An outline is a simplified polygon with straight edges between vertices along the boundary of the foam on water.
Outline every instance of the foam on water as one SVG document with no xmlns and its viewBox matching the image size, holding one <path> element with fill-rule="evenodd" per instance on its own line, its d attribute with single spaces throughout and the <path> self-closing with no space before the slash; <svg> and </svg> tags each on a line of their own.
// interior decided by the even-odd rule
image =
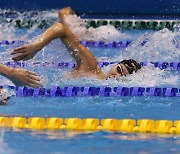
<svg viewBox="0 0 180 154">
<path fill-rule="evenodd" d="M 153 61 L 179 61 L 180 55 L 180 48 L 177 48 L 176 46 L 179 41 L 178 37 L 180 36 L 180 32 L 172 31 L 171 31 L 166 28 L 165 28 L 161 30 L 153 33 L 146 33 L 138 38 L 137 40 L 132 42 L 125 50 L 125 52 L 123 52 L 124 58 L 131 58 L 135 57 L 135 59 L 139 61 L 143 61 L 143 60 L 148 62 Z M 144 44 L 144 45 L 141 44 L 145 43 Z"/>
<path fill-rule="evenodd" d="M 109 42 L 117 40 L 129 39 L 130 37 L 126 34 L 122 33 L 122 32 L 117 30 L 112 26 L 111 25 L 101 26 L 97 28 L 95 28 L 91 27 L 87 29 L 85 26 L 86 23 L 81 20 L 79 16 L 78 18 L 77 15 L 70 15 L 66 17 L 65 22 L 66 24 L 78 38 L 78 39 L 88 41 L 100 41 Z"/>
<path fill-rule="evenodd" d="M 15 35 L 15 29 L 11 27 L 13 26 L 11 24 L 7 24 L 1 23 L 0 26 L 0 40 L 10 40 L 11 41 L 14 37 L 15 39 L 14 33 Z"/>
</svg>

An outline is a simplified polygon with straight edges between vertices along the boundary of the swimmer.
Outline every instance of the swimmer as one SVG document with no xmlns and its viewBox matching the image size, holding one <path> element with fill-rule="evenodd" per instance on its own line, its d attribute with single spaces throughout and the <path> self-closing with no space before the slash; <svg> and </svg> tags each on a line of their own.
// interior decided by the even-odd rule
<svg viewBox="0 0 180 154">
<path fill-rule="evenodd" d="M 69 15 L 73 15 L 74 11 L 69 7 L 60 10 L 59 13 L 60 22 L 56 23 L 46 30 L 40 37 L 36 42 L 29 44 L 23 46 L 15 49 L 10 55 L 14 55 L 13 60 L 17 61 L 24 60 L 28 60 L 34 57 L 38 51 L 39 51 L 44 47 L 51 41 L 55 39 L 60 38 L 63 43 L 68 50 L 69 54 L 74 58 L 77 64 L 75 68 L 71 71 L 71 76 L 74 77 L 90 77 L 100 79 L 107 79 L 112 77 L 118 79 L 119 77 L 128 75 L 138 71 L 141 67 L 140 64 L 133 60 L 132 59 L 124 60 L 117 64 L 112 67 L 107 73 L 108 74 L 104 74 L 100 68 L 99 69 L 97 63 L 96 59 L 89 49 L 80 44 L 80 42 L 76 36 L 70 30 L 65 23 L 65 17 Z"/>
<path fill-rule="evenodd" d="M 40 79 L 35 72 L 32 72 L 25 69 L 17 68 L 12 68 L 2 64 L 0 64 L 0 74 L 9 79 L 17 86 L 26 86 L 26 85 L 30 86 L 34 88 L 39 88 L 37 87 L 41 86 L 41 84 Z"/>
</svg>

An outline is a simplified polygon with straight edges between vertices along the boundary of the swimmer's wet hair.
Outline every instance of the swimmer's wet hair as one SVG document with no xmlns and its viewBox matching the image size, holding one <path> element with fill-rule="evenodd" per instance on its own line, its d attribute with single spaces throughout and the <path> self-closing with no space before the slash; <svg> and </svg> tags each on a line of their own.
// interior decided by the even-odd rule
<svg viewBox="0 0 180 154">
<path fill-rule="evenodd" d="M 130 74 L 134 74 L 132 73 L 139 71 L 137 70 L 141 69 L 141 65 L 134 60 L 132 59 L 127 59 L 129 60 L 124 60 L 117 64 L 122 64 L 126 67 Z"/>
</svg>

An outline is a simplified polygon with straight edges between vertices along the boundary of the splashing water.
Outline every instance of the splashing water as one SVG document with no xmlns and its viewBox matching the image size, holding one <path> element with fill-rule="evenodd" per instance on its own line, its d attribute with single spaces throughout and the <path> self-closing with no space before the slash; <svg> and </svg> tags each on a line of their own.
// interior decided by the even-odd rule
<svg viewBox="0 0 180 154">
<path fill-rule="evenodd" d="M 40 21 L 49 21 L 47 20 L 54 21 L 58 21 L 58 17 L 57 10 L 44 11 L 40 12 L 28 11 L 21 12 L 9 10 L 1 10 L 0 8 L 0 13 L 1 17 L 0 18 L 0 22 L 3 21 L 5 21 L 0 24 L 0 40 L 10 40 L 8 41 L 17 40 L 28 40 L 32 38 L 32 34 L 37 34 L 37 31 L 39 24 Z M 23 31 L 26 31 L 26 33 L 23 33 L 22 30 L 17 28 L 16 25 L 16 21 L 19 21 L 21 24 L 22 22 L 27 20 L 31 20 L 34 21 L 33 26 L 30 28 L 23 28 Z M 10 18 L 8 15 L 6 14 L 10 14 Z M 40 31 L 39 33 L 41 33 L 41 29 Z"/>
<path fill-rule="evenodd" d="M 179 25 L 175 25 L 177 26 L 174 26 L 175 31 L 171 31 L 166 28 L 162 29 L 162 30 L 151 33 L 147 32 L 139 37 L 138 39 L 134 41 L 128 46 L 120 57 L 116 58 L 117 61 L 123 59 L 127 59 L 131 58 L 136 60 L 139 61 L 148 61 L 146 62 L 155 61 L 171 61 L 176 60 L 178 61 L 180 57 L 180 48 L 176 47 L 180 41 L 180 34 Z M 109 42 L 122 40 L 131 38 L 126 34 L 125 34 L 120 31 L 116 30 L 113 26 L 109 25 L 105 26 L 101 26 L 97 28 L 93 28 L 91 27 L 88 29 L 85 28 L 85 24 L 80 18 L 75 15 L 70 15 L 68 16 L 67 16 L 65 21 L 68 26 L 72 31 L 80 40 L 95 41 L 100 41 Z"/>
<path fill-rule="evenodd" d="M 126 34 L 122 33 L 122 32 L 117 30 L 111 25 L 101 26 L 97 28 L 95 28 L 91 27 L 87 29 L 85 26 L 85 22 L 84 22 L 80 19 L 81 18 L 76 16 L 78 15 L 68 15 L 65 20 L 65 22 L 68 27 L 78 38 L 78 39 L 86 41 L 98 41 L 111 42 L 116 40 L 117 42 L 119 39 L 123 40 L 131 38 Z"/>
<path fill-rule="evenodd" d="M 12 24 L 6 24 L 2 23 L 4 24 L 0 24 L 0 40 L 8 40 L 12 41 L 15 36 L 14 37 L 15 29 L 10 27 L 12 27 Z"/>
<path fill-rule="evenodd" d="M 123 53 L 124 57 L 127 58 L 129 57 L 130 58 L 136 57 L 136 60 L 141 61 L 143 60 L 148 62 L 153 61 L 171 61 L 176 60 L 178 61 L 180 57 L 180 48 L 177 48 L 176 45 L 178 41 L 178 37 L 180 36 L 180 33 L 171 31 L 165 28 L 157 32 L 151 33 L 146 33 L 140 37 L 135 41 L 130 44 L 131 45 L 127 47 Z"/>
<path fill-rule="evenodd" d="M 110 80 L 105 82 L 105 84 L 107 84 L 115 86 L 117 85 L 124 86 L 159 86 L 166 84 L 170 84 L 175 85 L 178 81 L 178 76 L 173 76 L 175 75 L 170 74 L 166 71 L 156 68 L 151 64 L 149 64 L 145 67 L 144 67 L 136 73 L 133 74 L 125 77 L 120 77 L 119 80 L 110 79 Z M 106 72 L 113 66 L 109 66 L 104 68 L 104 72 Z"/>
</svg>

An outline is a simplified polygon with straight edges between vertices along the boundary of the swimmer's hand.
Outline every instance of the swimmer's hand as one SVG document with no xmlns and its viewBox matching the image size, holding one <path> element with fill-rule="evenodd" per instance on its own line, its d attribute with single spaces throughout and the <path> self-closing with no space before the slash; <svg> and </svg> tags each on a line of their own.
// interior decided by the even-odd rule
<svg viewBox="0 0 180 154">
<path fill-rule="evenodd" d="M 13 68 L 11 75 L 10 74 L 9 78 L 15 85 L 19 86 L 23 86 L 27 85 L 33 87 L 33 88 L 37 88 L 41 86 L 40 78 L 39 78 L 35 72 L 32 72 L 25 69 L 17 68 Z"/>
<path fill-rule="evenodd" d="M 27 60 L 32 59 L 38 51 L 42 49 L 42 47 L 40 43 L 30 43 L 32 44 L 28 44 L 18 48 L 14 49 L 12 53 L 10 54 L 12 55 L 16 55 L 12 58 L 14 61 Z"/>
</svg>

